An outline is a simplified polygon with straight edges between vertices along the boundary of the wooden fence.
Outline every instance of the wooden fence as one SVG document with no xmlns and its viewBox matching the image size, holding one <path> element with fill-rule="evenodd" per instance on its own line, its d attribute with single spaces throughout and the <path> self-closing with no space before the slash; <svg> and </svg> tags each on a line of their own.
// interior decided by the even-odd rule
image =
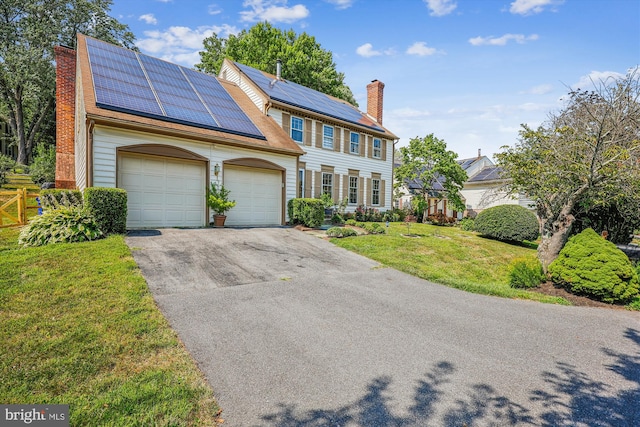
<svg viewBox="0 0 640 427">
<path fill-rule="evenodd" d="M 27 188 L 21 189 L 0 191 L 0 203 L 8 197 L 8 198 L 0 207 L 0 228 L 24 225 L 27 223 L 27 210 L 37 210 L 39 206 L 28 206 L 27 199 L 39 197 L 39 194 L 33 193 L 28 193 Z"/>
</svg>

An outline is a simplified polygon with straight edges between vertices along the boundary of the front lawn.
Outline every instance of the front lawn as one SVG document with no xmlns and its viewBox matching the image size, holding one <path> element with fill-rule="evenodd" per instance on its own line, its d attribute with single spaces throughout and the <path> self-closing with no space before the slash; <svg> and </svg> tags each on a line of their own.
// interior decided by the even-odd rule
<svg viewBox="0 0 640 427">
<path fill-rule="evenodd" d="M 409 230 L 404 223 L 391 223 L 387 234 L 379 235 L 369 235 L 331 240 L 334 244 L 372 259 L 388 266 L 421 278 L 471 292 L 504 297 L 526 299 L 563 304 L 569 304 L 565 299 L 544 295 L 539 293 L 511 288 L 508 283 L 509 265 L 514 258 L 530 257 L 535 258 L 536 252 L 532 245 L 513 245 L 480 237 L 476 233 L 463 231 L 456 227 L 441 227 L 417 223 L 412 223 Z"/>
<path fill-rule="evenodd" d="M 210 389 L 188 353 L 157 308 L 122 236 L 117 235 L 94 242 L 49 245 L 44 247 L 21 249 L 16 244 L 19 229 L 0 229 L 0 386 L 0 400 L 6 404 L 70 404 L 70 425 L 104 426 L 193 425 L 215 425 L 218 409 Z"/>
</svg>

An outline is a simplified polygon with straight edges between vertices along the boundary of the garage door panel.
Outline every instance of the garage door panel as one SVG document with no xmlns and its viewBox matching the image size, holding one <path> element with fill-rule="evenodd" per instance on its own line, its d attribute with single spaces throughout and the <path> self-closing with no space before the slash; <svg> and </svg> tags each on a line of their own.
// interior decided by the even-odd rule
<svg viewBox="0 0 640 427">
<path fill-rule="evenodd" d="M 140 156 L 127 154 L 119 157 L 118 170 L 118 186 L 127 190 L 128 196 L 128 208 L 127 227 L 136 228 L 183 226 L 199 227 L 205 225 L 205 185 L 206 175 L 204 163 L 189 162 L 179 159 L 156 157 Z"/>
<path fill-rule="evenodd" d="M 230 197 L 237 202 L 236 206 L 227 213 L 227 225 L 281 225 L 282 195 L 282 172 L 273 170 L 254 168 L 232 167 L 226 166 L 224 173 L 224 186 L 231 191 Z"/>
</svg>

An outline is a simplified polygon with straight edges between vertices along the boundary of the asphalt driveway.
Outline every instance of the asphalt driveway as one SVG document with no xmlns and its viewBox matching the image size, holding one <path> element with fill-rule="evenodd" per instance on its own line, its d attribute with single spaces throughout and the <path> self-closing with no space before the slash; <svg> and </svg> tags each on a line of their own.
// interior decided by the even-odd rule
<svg viewBox="0 0 640 427">
<path fill-rule="evenodd" d="M 600 426 L 640 426 L 640 313 L 620 310 L 568 307 L 480 296 L 433 284 L 382 266 L 301 231 L 289 228 L 227 229 L 167 230 L 134 232 L 126 239 L 157 303 L 207 377 L 223 410 L 224 426 L 472 426 L 497 425 Z"/>
</svg>

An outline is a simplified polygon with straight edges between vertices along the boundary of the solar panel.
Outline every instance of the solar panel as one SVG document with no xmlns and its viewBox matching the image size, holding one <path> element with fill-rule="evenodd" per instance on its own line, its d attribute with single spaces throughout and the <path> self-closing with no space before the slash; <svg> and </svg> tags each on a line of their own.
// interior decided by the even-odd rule
<svg viewBox="0 0 640 427">
<path fill-rule="evenodd" d="M 201 73 L 158 59 L 93 39 L 87 38 L 87 47 L 98 107 L 183 124 L 247 136 L 260 139 L 266 139 L 249 118 L 215 77 Z"/>
<path fill-rule="evenodd" d="M 471 182 L 484 181 L 488 181 L 501 179 L 501 175 L 502 169 L 499 167 L 487 167 L 483 169 L 469 180 Z"/>
<path fill-rule="evenodd" d="M 384 130 L 372 122 L 361 112 L 351 105 L 346 102 L 339 101 L 325 94 L 290 81 L 282 80 L 274 82 L 259 70 L 239 63 L 235 64 L 272 99 L 288 104 L 306 109 L 310 111 L 370 128 L 383 132 Z"/>
</svg>

